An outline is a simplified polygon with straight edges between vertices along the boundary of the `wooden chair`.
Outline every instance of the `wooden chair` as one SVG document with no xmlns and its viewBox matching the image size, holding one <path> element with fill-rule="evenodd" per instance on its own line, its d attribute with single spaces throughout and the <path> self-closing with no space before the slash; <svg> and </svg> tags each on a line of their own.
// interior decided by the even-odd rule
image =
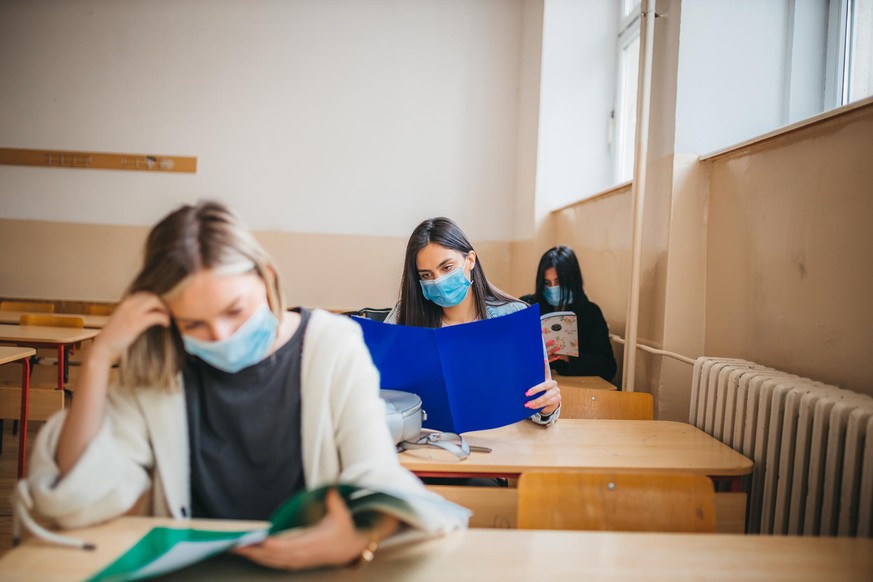
<svg viewBox="0 0 873 582">
<path fill-rule="evenodd" d="M 111 315 L 114 308 L 114 305 L 98 304 L 89 304 L 86 309 L 87 315 L 102 316 L 107 316 Z"/>
<path fill-rule="evenodd" d="M 342 313 L 345 315 L 352 316 L 356 316 L 377 321 L 382 322 L 387 318 L 392 309 L 391 307 L 383 308 L 364 307 L 356 311 L 346 311 Z"/>
<path fill-rule="evenodd" d="M 653 420 L 653 398 L 651 394 L 640 392 L 625 392 L 567 386 L 561 388 L 562 401 L 561 410 L 561 418 L 576 419 L 644 420 Z"/>
<path fill-rule="evenodd" d="M 48 313 L 53 313 L 55 309 L 55 305 L 52 303 L 26 302 L 10 301 L 2 301 L 0 304 L 0 311 L 14 311 L 25 312 Z"/>
<path fill-rule="evenodd" d="M 576 471 L 572 472 L 534 472 L 521 474 L 518 487 L 518 529 L 528 529 L 687 532 L 715 532 L 714 486 L 708 477 L 694 474 Z"/>
<path fill-rule="evenodd" d="M 26 314 L 22 314 L 19 319 L 19 325 L 43 326 L 77 328 L 84 328 L 84 319 L 82 316 L 60 315 Z"/>
</svg>

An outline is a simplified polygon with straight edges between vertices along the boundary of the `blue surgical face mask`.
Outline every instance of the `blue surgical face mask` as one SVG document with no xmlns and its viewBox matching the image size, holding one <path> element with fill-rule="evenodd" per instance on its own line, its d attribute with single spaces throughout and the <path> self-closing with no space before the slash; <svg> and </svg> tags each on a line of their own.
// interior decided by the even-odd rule
<svg viewBox="0 0 873 582">
<path fill-rule="evenodd" d="M 554 307 L 558 307 L 561 303 L 562 292 L 562 288 L 559 284 L 555 286 L 545 286 L 543 291 L 544 297 L 547 303 Z M 572 292 L 568 292 L 567 305 L 572 304 L 573 300 L 573 296 Z"/>
<path fill-rule="evenodd" d="M 229 337 L 218 341 L 203 341 L 184 335 L 182 337 L 185 349 L 188 354 L 198 357 L 209 365 L 228 373 L 235 373 L 262 360 L 277 337 L 278 320 L 265 302 Z"/>
<path fill-rule="evenodd" d="M 462 266 L 443 276 L 433 280 L 419 280 L 425 298 L 442 307 L 452 307 L 457 305 L 465 298 L 471 283 L 466 277 Z"/>
</svg>

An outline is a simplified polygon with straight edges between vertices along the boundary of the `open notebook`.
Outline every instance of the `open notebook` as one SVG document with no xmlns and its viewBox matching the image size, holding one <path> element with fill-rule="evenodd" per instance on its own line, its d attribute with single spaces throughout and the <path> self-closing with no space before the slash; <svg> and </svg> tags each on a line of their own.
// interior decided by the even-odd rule
<svg viewBox="0 0 873 582">
<path fill-rule="evenodd" d="M 543 338 L 547 345 L 553 341 L 554 355 L 563 355 L 575 357 L 579 357 L 579 345 L 577 321 L 576 313 L 569 311 L 559 311 L 541 315 L 541 322 Z"/>
<path fill-rule="evenodd" d="M 258 543 L 271 534 L 316 524 L 325 513 L 325 497 L 329 489 L 336 487 L 352 513 L 357 528 L 369 528 L 378 513 L 387 513 L 408 524 L 415 524 L 419 519 L 407 502 L 395 496 L 347 484 L 324 486 L 297 494 L 284 503 L 271 518 L 269 528 L 240 531 L 217 531 L 211 530 L 159 527 L 153 528 L 130 549 L 111 564 L 91 578 L 91 582 L 116 582 L 148 578 L 171 572 L 201 561 L 232 548 Z M 455 506 L 446 502 L 446 511 L 456 510 Z"/>
</svg>

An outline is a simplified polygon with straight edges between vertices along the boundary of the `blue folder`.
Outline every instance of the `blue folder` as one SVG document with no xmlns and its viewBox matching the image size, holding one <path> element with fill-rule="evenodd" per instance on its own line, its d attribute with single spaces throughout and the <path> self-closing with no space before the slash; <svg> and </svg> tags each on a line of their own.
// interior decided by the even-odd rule
<svg viewBox="0 0 873 582">
<path fill-rule="evenodd" d="M 525 397 L 527 389 L 544 381 L 545 369 L 539 307 L 535 305 L 505 316 L 464 324 L 440 328 L 420 328 L 388 324 L 355 317 L 362 329 L 365 341 L 381 377 L 381 388 L 411 392 L 420 396 L 427 415 L 423 427 L 456 433 L 500 427 L 530 417 L 535 411 L 525 407 L 524 403 L 536 397 Z"/>
</svg>

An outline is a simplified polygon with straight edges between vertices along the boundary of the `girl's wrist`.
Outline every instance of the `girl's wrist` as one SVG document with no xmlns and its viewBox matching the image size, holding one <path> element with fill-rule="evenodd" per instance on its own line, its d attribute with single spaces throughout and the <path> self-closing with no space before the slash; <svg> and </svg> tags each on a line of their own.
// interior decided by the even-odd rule
<svg viewBox="0 0 873 582">
<path fill-rule="evenodd" d="M 399 521 L 392 516 L 383 515 L 382 519 L 378 520 L 374 527 L 363 533 L 366 540 L 366 544 L 358 556 L 352 560 L 351 565 L 358 566 L 371 562 L 375 558 L 375 554 L 381 542 L 395 532 L 399 526 Z"/>
<path fill-rule="evenodd" d="M 94 369 L 103 368 L 111 368 L 117 358 L 111 351 L 102 345 L 99 341 L 95 341 L 87 352 L 86 357 L 83 363 L 83 367 L 93 367 Z"/>
</svg>

